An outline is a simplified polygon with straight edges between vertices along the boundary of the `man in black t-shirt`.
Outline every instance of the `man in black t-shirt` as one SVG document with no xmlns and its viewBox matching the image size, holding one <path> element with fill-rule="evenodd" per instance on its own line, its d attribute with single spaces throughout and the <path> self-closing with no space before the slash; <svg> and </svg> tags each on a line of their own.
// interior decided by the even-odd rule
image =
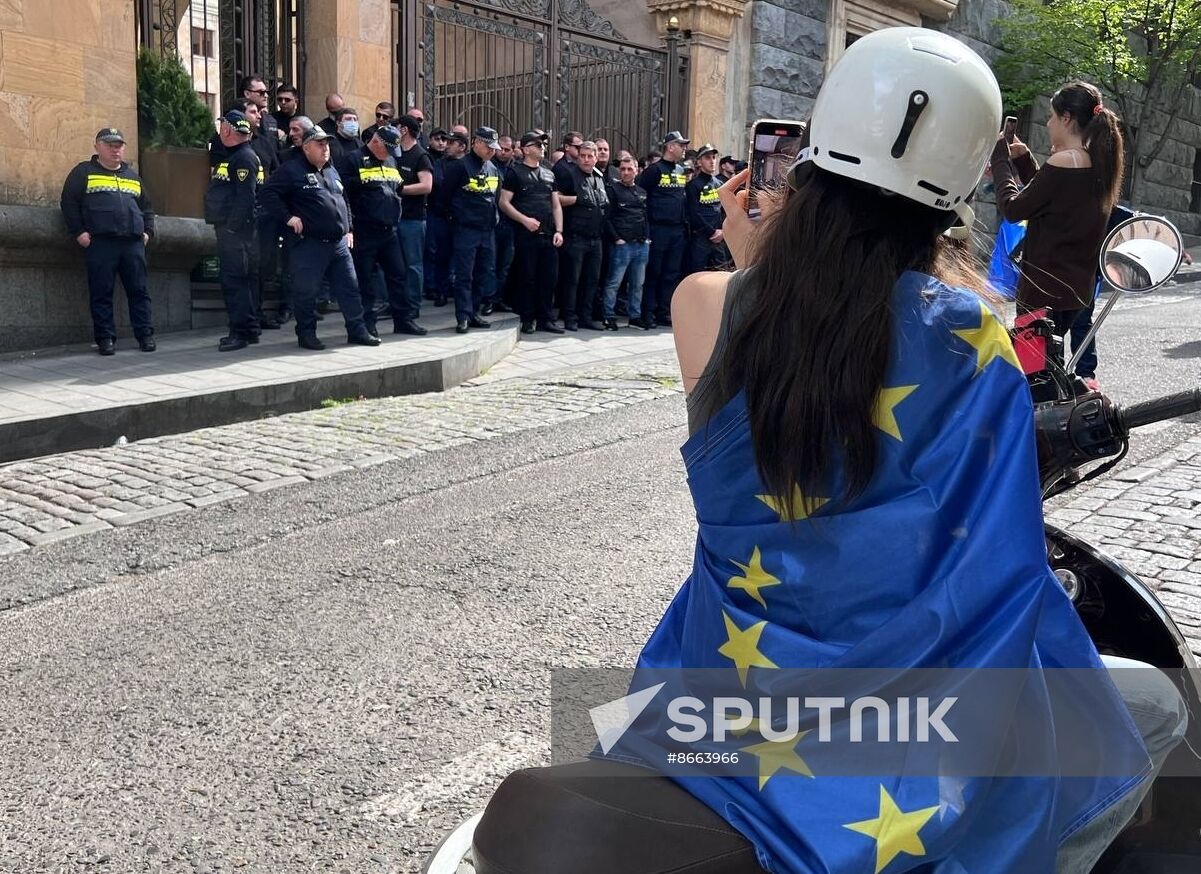
<svg viewBox="0 0 1201 874">
<path fill-rule="evenodd" d="M 552 310 L 558 267 L 558 248 L 562 246 L 563 215 L 554 174 L 542 164 L 547 142 L 546 135 L 532 130 L 520 138 L 521 161 L 515 161 L 505 175 L 499 199 L 500 211 L 514 223 L 515 305 L 522 321 L 522 334 L 532 334 L 535 328 L 560 335 L 565 331 L 554 324 Z"/>
<path fill-rule="evenodd" d="M 560 278 L 560 285 L 563 290 L 563 315 L 565 330 L 572 331 L 582 328 L 601 331 L 602 325 L 593 319 L 593 304 L 597 294 L 603 255 L 602 239 L 608 203 L 608 198 L 602 174 L 596 168 L 597 151 L 595 143 L 585 140 L 579 148 L 577 161 L 570 170 L 572 178 L 571 205 L 564 208 L 565 252 L 560 261 L 560 269 L 566 271 Z"/>
<path fill-rule="evenodd" d="M 406 269 L 406 294 L 411 311 L 419 312 L 424 290 L 424 261 L 426 218 L 426 199 L 433 186 L 433 167 L 430 157 L 419 144 L 417 138 L 420 132 L 420 120 L 408 115 L 395 119 L 401 136 L 401 156 L 396 160 L 401 177 L 402 213 L 397 230 Z"/>
</svg>

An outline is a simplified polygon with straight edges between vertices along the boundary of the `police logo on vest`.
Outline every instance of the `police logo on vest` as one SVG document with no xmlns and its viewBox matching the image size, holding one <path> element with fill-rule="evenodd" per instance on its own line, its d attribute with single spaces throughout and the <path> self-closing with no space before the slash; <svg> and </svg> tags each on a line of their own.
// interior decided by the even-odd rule
<svg viewBox="0 0 1201 874">
<path fill-rule="evenodd" d="M 250 170 L 246 169 L 239 169 L 237 172 L 237 177 L 239 182 L 244 182 L 248 179 Z"/>
</svg>

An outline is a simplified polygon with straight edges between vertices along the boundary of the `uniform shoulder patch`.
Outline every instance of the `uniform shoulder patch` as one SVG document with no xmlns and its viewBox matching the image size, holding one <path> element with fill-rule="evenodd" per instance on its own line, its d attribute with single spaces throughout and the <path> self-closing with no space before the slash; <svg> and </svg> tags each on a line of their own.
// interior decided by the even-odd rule
<svg viewBox="0 0 1201 874">
<path fill-rule="evenodd" d="M 237 170 L 237 177 L 239 182 L 244 182 L 248 179 L 250 171 L 244 168 Z"/>
</svg>

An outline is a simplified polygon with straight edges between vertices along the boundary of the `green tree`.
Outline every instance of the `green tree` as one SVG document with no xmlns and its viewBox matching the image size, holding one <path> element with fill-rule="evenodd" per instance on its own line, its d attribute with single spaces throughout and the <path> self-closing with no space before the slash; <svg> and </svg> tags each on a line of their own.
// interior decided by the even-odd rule
<svg viewBox="0 0 1201 874">
<path fill-rule="evenodd" d="M 214 119 L 209 109 L 196 93 L 187 70 L 177 58 L 167 57 L 143 48 L 137 58 L 138 106 L 139 139 L 143 147 L 204 147 L 215 132 Z"/>
<path fill-rule="evenodd" d="M 1113 103 L 1126 128 L 1126 144 L 1131 162 L 1130 197 L 1133 202 L 1147 167 L 1162 151 L 1173 123 L 1185 105 L 1201 64 L 1201 4 L 1196 0 L 1009 0 L 1014 14 L 1000 21 L 1003 48 L 1008 52 L 995 66 L 1008 106 L 1027 107 L 1039 96 L 1049 94 L 1066 81 L 1077 77 L 1097 85 Z"/>
</svg>

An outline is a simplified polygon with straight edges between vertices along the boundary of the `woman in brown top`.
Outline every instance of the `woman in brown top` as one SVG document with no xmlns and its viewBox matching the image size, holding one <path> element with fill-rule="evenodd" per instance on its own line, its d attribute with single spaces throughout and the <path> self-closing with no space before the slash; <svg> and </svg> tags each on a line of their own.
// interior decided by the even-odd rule
<svg viewBox="0 0 1201 874">
<path fill-rule="evenodd" d="M 1060 337 L 1068 331 L 1081 311 L 1092 307 L 1099 253 L 1106 232 L 1107 220 L 1120 192 L 1124 165 L 1124 148 L 1117 115 L 1104 106 L 1100 91 L 1091 84 L 1077 81 L 1067 84 L 1053 95 L 1047 123 L 1053 153 L 1040 169 L 1026 145 L 1015 138 L 1011 145 L 1000 135 L 991 160 L 999 210 L 1011 222 L 1027 221 L 1017 297 L 1020 312 L 1047 307 Z"/>
</svg>

